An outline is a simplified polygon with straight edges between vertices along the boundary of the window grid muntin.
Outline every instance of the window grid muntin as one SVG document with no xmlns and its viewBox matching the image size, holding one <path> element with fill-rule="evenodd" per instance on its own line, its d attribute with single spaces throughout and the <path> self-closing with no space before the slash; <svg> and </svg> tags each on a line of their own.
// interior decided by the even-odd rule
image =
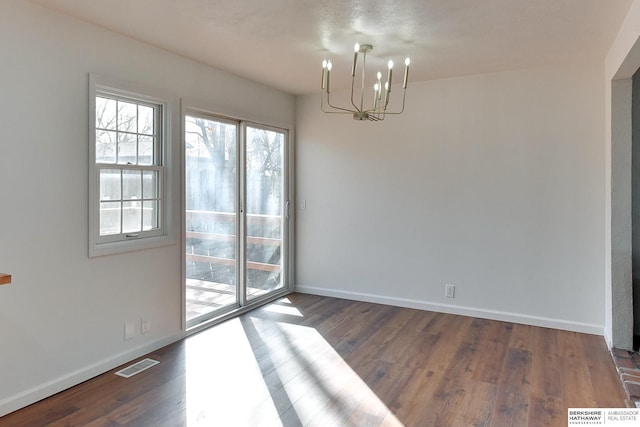
<svg viewBox="0 0 640 427">
<path fill-rule="evenodd" d="M 112 199 L 107 197 L 103 199 L 102 188 L 99 191 L 98 201 L 99 205 L 98 209 L 99 217 L 98 234 L 100 238 L 114 239 L 114 237 L 123 236 L 133 233 L 139 233 L 139 236 L 128 236 L 131 237 L 141 237 L 146 234 L 153 235 L 157 235 L 162 228 L 162 205 L 163 183 L 163 168 L 158 166 L 120 165 L 106 164 L 97 166 L 98 181 L 102 184 L 102 171 L 113 170 L 119 170 L 120 197 Z M 119 203 L 119 233 L 102 233 L 103 214 L 102 203 Z M 141 229 L 138 231 L 125 231 L 124 228 L 125 209 L 124 204 L 131 202 L 140 203 L 141 210 L 140 217 L 140 225 Z M 137 198 L 125 198 L 123 175 L 127 172 L 140 171 L 141 177 L 141 197 Z M 144 230 L 144 206 L 145 202 L 156 202 L 156 207 L 155 220 L 156 226 L 150 229 Z M 156 175 L 156 183 L 154 191 L 155 197 L 145 197 L 144 172 L 154 172 Z"/>
<path fill-rule="evenodd" d="M 96 105 L 100 98 L 109 101 L 115 101 L 115 128 L 101 127 L 98 124 L 97 110 L 95 119 L 96 145 L 96 164 L 119 164 L 128 165 L 132 164 L 139 165 L 140 158 L 140 154 L 139 150 L 141 137 L 152 138 L 152 145 L 151 164 L 156 165 L 160 164 L 162 143 L 160 140 L 160 131 L 162 128 L 162 105 L 132 98 L 113 94 L 101 91 L 96 91 Z M 97 137 L 100 132 L 111 133 L 115 133 L 115 162 L 102 162 L 97 160 L 98 150 L 98 139 Z M 120 102 L 136 105 L 136 132 L 121 130 L 119 109 Z M 135 141 L 135 162 L 120 162 L 120 135 L 130 135 L 134 137 Z M 151 133 L 140 132 L 140 107 L 150 108 L 154 111 L 152 115 L 153 121 Z"/>
</svg>

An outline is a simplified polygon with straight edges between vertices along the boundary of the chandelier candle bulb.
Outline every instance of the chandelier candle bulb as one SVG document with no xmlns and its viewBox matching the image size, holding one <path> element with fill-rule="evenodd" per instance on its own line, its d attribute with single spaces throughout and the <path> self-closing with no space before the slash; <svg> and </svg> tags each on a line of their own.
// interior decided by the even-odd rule
<svg viewBox="0 0 640 427">
<path fill-rule="evenodd" d="M 392 73 L 393 65 L 394 65 L 392 60 L 389 60 L 388 63 L 388 80 L 387 78 L 388 87 L 387 89 L 389 93 L 391 91 Z"/>
<path fill-rule="evenodd" d="M 332 64 L 331 61 L 328 61 L 327 64 L 326 83 L 326 89 L 327 93 L 330 93 L 330 72 L 332 68 Z"/>
<path fill-rule="evenodd" d="M 407 87 L 408 78 L 408 74 L 410 62 L 410 58 L 406 58 L 405 61 L 405 70 L 403 84 L 403 89 L 406 89 Z"/>
<path fill-rule="evenodd" d="M 385 84 L 385 96 L 384 109 L 385 111 L 389 101 L 390 87 L 389 82 L 388 80 Z"/>
<path fill-rule="evenodd" d="M 358 57 L 358 53 L 360 49 L 360 46 L 357 42 L 354 47 L 354 57 L 352 69 L 352 77 L 355 77 L 356 71 L 357 61 Z"/>
<path fill-rule="evenodd" d="M 323 60 L 322 65 L 322 78 L 321 89 L 325 90 L 326 84 L 327 64 L 327 61 L 325 60 Z"/>
<path fill-rule="evenodd" d="M 377 107 L 379 96 L 379 83 L 375 83 L 374 86 L 373 102 L 374 106 L 374 110 L 378 108 Z"/>
</svg>

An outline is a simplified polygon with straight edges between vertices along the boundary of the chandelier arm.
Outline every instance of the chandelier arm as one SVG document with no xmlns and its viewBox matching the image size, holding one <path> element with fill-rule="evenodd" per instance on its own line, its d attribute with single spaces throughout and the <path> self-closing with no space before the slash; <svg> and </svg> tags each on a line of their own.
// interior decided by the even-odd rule
<svg viewBox="0 0 640 427">
<path fill-rule="evenodd" d="M 402 114 L 405 108 L 406 94 L 406 89 L 404 89 L 403 92 L 403 97 L 402 106 L 400 111 L 393 112 L 384 110 L 377 110 L 373 109 L 364 111 L 369 114 L 382 115 L 387 115 L 385 114 L 394 115 Z"/>
<path fill-rule="evenodd" d="M 335 106 L 330 103 L 330 98 L 328 92 L 326 95 L 327 100 L 327 104 L 329 107 L 339 111 L 335 111 L 327 110 L 325 109 L 324 100 L 325 96 L 323 95 L 327 92 L 323 91 L 321 95 L 321 111 L 325 113 L 331 113 L 352 114 L 353 112 L 354 111 L 344 108 Z"/>
<path fill-rule="evenodd" d="M 363 111 L 364 109 L 364 93 L 365 81 L 366 61 L 367 53 L 365 50 L 363 57 L 362 75 L 361 80 L 360 95 L 360 107 L 359 111 Z"/>
<path fill-rule="evenodd" d="M 383 112 L 377 109 L 367 110 L 367 112 L 369 120 L 374 121 L 380 121 L 384 119 L 384 115 Z"/>
<path fill-rule="evenodd" d="M 366 61 L 367 53 L 371 47 L 359 50 L 363 53 L 363 59 L 361 85 L 361 92 L 360 107 L 358 107 L 354 101 L 355 83 L 355 73 L 356 67 L 355 69 L 356 64 L 354 62 L 354 72 L 352 73 L 351 94 L 351 103 L 357 112 L 360 113 L 364 111 L 363 105 L 364 95 L 365 72 L 366 70 Z"/>
<path fill-rule="evenodd" d="M 363 58 L 362 76 L 361 81 L 361 92 L 360 107 L 360 111 L 364 111 L 364 101 L 365 85 L 365 81 L 366 61 L 366 51 Z"/>
<path fill-rule="evenodd" d="M 351 110 L 346 108 L 335 106 L 330 103 L 329 97 L 327 97 L 327 105 L 332 108 L 336 110 L 341 110 L 339 111 L 344 112 L 352 114 L 354 112 Z"/>
<path fill-rule="evenodd" d="M 360 112 L 361 111 L 356 105 L 354 101 L 354 90 L 355 76 L 352 76 L 351 91 L 351 98 L 350 96 L 351 103 L 353 106 L 356 112 Z"/>
</svg>

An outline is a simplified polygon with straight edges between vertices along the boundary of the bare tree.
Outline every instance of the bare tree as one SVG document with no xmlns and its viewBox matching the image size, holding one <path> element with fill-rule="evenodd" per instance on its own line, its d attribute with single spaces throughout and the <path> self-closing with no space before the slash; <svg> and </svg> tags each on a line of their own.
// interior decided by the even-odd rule
<svg viewBox="0 0 640 427">
<path fill-rule="evenodd" d="M 193 118 L 193 122 L 198 128 L 198 132 L 189 132 L 197 134 L 199 140 L 206 149 L 214 168 L 214 191 L 213 191 L 210 209 L 217 211 L 228 211 L 233 209 L 233 201 L 223 196 L 225 193 L 225 186 L 228 186 L 230 182 L 234 182 L 234 178 L 236 165 L 236 158 L 235 139 L 228 138 L 226 134 L 228 125 L 199 118 Z M 230 146 L 233 141 L 234 147 Z"/>
<path fill-rule="evenodd" d="M 247 164 L 248 172 L 253 174 L 253 180 L 259 180 L 260 183 L 256 191 L 262 194 L 256 194 L 260 199 L 259 210 L 260 214 L 269 212 L 268 203 L 270 198 L 280 199 L 282 174 L 282 134 L 262 129 L 253 129 L 251 133 L 252 137 L 248 144 L 247 151 Z"/>
</svg>

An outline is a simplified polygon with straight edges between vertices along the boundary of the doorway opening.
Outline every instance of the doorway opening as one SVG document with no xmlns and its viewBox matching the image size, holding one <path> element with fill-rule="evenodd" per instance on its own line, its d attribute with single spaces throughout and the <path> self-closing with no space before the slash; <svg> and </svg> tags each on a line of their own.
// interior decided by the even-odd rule
<svg viewBox="0 0 640 427">
<path fill-rule="evenodd" d="M 633 328 L 633 350 L 638 351 L 640 348 L 640 69 L 634 73 L 632 80 L 631 125 L 631 206 L 632 212 L 631 216 L 632 252 L 632 280 Z"/>
</svg>

